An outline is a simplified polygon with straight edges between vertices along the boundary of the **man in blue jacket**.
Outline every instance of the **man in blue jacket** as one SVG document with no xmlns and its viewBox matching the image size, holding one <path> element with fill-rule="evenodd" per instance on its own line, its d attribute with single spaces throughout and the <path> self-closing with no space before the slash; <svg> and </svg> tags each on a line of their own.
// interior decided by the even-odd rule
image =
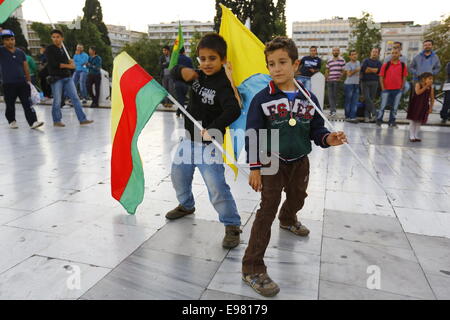
<svg viewBox="0 0 450 320">
<path fill-rule="evenodd" d="M 87 89 L 86 84 L 88 72 L 87 65 L 89 58 L 88 54 L 84 52 L 84 45 L 78 44 L 76 48 L 76 53 L 73 58 L 75 63 L 76 69 L 73 75 L 73 79 L 76 87 L 79 86 L 80 90 L 81 97 L 83 101 L 83 104 L 85 104 L 88 97 Z"/>
<path fill-rule="evenodd" d="M 433 40 L 425 40 L 423 44 L 424 50 L 414 58 L 410 66 L 410 70 L 413 75 L 413 79 L 416 83 L 420 75 L 426 72 L 432 73 L 435 77 L 440 71 L 441 67 L 440 59 L 433 50 Z"/>
</svg>

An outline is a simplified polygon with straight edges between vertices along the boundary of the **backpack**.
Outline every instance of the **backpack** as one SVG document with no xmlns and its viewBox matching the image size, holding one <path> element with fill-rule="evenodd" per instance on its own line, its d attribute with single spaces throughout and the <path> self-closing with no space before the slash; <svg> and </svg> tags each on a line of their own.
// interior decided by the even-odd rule
<svg viewBox="0 0 450 320">
<path fill-rule="evenodd" d="M 387 62 L 385 70 L 385 75 L 386 75 L 388 70 L 391 65 L 391 61 Z M 400 61 L 402 66 L 402 77 L 405 71 L 406 66 L 405 63 Z"/>
</svg>

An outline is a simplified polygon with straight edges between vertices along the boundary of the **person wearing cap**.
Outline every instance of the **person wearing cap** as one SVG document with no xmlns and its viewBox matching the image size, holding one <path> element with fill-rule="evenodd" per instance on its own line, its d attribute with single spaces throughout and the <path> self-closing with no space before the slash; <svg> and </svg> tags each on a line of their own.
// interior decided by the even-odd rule
<svg viewBox="0 0 450 320">
<path fill-rule="evenodd" d="M 30 87 L 31 79 L 29 68 L 25 53 L 15 46 L 15 34 L 10 30 L 2 30 L 1 35 L 3 46 L 0 46 L 0 64 L 2 71 L 4 98 L 6 106 L 6 110 L 5 115 L 11 129 L 17 129 L 18 127 L 15 115 L 15 103 L 17 98 L 19 98 L 24 110 L 25 116 L 30 128 L 35 129 L 42 126 L 44 123 L 37 120 L 37 116 L 35 111 L 30 102 L 31 91 Z"/>
</svg>

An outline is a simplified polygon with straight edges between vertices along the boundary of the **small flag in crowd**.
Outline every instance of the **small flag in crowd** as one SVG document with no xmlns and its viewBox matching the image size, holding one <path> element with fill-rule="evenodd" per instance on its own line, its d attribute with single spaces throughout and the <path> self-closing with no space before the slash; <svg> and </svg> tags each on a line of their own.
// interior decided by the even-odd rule
<svg viewBox="0 0 450 320">
<path fill-rule="evenodd" d="M 180 50 L 184 47 L 184 39 L 181 24 L 180 22 L 179 26 L 177 39 L 175 40 L 174 44 L 168 69 L 170 70 L 175 66 L 178 64 L 178 59 L 180 54 Z"/>
<path fill-rule="evenodd" d="M 0 23 L 4 23 L 17 8 L 21 5 L 24 0 L 0 0 Z"/>
<path fill-rule="evenodd" d="M 129 214 L 135 214 L 138 206 L 142 203 L 144 195 L 144 186 L 145 182 L 142 162 L 137 145 L 139 136 L 159 104 L 169 93 L 125 52 L 115 58 L 114 62 L 112 92 L 112 111 L 111 115 L 112 137 L 111 182 L 112 196 L 123 205 Z"/>
</svg>

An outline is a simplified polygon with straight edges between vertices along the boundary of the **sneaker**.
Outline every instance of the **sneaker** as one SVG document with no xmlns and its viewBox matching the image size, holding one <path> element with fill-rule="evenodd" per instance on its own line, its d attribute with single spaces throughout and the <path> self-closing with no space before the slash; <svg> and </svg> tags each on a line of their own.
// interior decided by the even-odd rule
<svg viewBox="0 0 450 320">
<path fill-rule="evenodd" d="M 295 225 L 289 226 L 284 226 L 280 224 L 280 228 L 283 229 L 287 230 L 301 237 L 306 237 L 310 234 L 310 230 L 298 221 Z"/>
<path fill-rule="evenodd" d="M 31 129 L 36 129 L 44 125 L 44 122 L 36 121 L 36 123 L 35 121 L 31 127 Z"/>
<path fill-rule="evenodd" d="M 85 100 L 82 100 L 82 104 L 85 105 L 87 104 L 87 100 L 83 99 Z"/>
<path fill-rule="evenodd" d="M 195 212 L 195 208 L 189 210 L 180 205 L 178 207 L 168 212 L 165 217 L 170 220 L 175 220 L 194 213 Z"/>
<path fill-rule="evenodd" d="M 336 117 L 336 112 L 330 112 L 330 117 L 334 117 L 332 118 Z"/>
<path fill-rule="evenodd" d="M 242 232 L 241 228 L 238 226 L 226 226 L 225 229 L 225 236 L 222 243 L 223 248 L 228 249 L 232 249 L 236 247 L 240 244 L 240 235 Z"/>
<path fill-rule="evenodd" d="M 65 124 L 61 122 L 55 122 L 54 125 L 54 127 L 65 127 Z"/>
<path fill-rule="evenodd" d="M 11 129 L 18 129 L 19 128 L 16 121 L 12 121 L 9 125 Z"/>
<path fill-rule="evenodd" d="M 397 124 L 395 123 L 391 123 L 390 125 L 389 123 L 389 128 L 398 129 L 399 128 Z"/>
<path fill-rule="evenodd" d="M 263 273 L 259 274 L 242 274 L 242 280 L 251 287 L 259 294 L 265 297 L 274 297 L 279 293 L 280 289 L 278 285 L 269 277 L 267 273 Z"/>
<path fill-rule="evenodd" d="M 80 121 L 80 125 L 88 125 L 93 123 L 95 121 L 91 120 L 86 120 L 81 122 Z"/>
</svg>

